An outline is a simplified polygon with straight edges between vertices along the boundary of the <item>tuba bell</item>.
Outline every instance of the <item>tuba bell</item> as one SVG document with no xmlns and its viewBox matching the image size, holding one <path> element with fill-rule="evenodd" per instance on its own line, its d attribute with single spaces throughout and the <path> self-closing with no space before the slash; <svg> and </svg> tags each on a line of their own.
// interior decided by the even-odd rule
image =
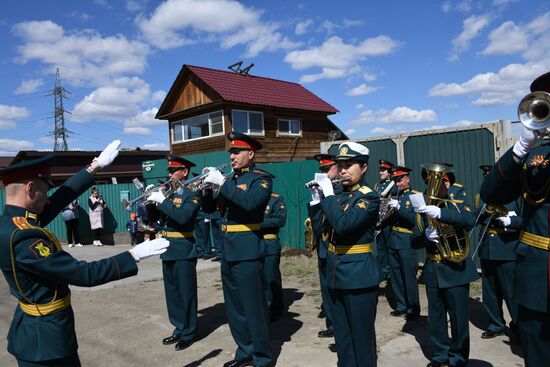
<svg viewBox="0 0 550 367">
<path fill-rule="evenodd" d="M 443 259 L 452 262 L 460 262 L 466 259 L 469 254 L 470 246 L 468 231 L 463 230 L 458 233 L 452 225 L 439 222 L 436 218 L 428 218 L 429 227 L 436 228 L 439 234 L 438 242 L 436 242 L 436 246 Z M 434 205 L 440 207 L 445 207 L 454 206 L 460 212 L 459 208 L 452 200 L 439 198 L 438 196 L 445 174 L 450 171 L 449 168 L 441 164 L 422 164 L 421 166 L 425 169 L 427 174 L 426 201 L 426 205 Z"/>
<path fill-rule="evenodd" d="M 542 91 L 535 91 L 525 96 L 520 102 L 518 106 L 518 117 L 523 125 L 530 130 L 538 131 L 542 135 L 550 135 L 550 94 Z"/>
</svg>

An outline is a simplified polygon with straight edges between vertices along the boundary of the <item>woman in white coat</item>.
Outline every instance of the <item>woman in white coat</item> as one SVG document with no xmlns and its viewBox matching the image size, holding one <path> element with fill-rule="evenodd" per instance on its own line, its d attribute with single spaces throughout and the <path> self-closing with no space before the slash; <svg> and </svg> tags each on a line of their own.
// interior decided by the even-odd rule
<svg viewBox="0 0 550 367">
<path fill-rule="evenodd" d="M 104 223 L 104 214 L 103 216 L 104 208 L 107 206 L 97 190 L 93 188 L 91 195 L 88 200 L 89 212 L 89 216 L 91 228 L 94 234 L 94 238 L 93 245 L 98 246 L 103 246 L 100 240 L 101 233 Z"/>
</svg>

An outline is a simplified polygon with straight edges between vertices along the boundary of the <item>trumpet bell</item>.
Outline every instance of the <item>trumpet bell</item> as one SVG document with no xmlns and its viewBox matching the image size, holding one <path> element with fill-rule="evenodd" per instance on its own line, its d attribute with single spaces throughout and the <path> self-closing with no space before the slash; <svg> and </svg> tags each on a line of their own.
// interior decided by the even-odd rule
<svg viewBox="0 0 550 367">
<path fill-rule="evenodd" d="M 544 130 L 550 127 L 550 94 L 542 91 L 537 91 L 529 94 L 524 97 L 519 104 L 518 109 L 518 116 L 522 124 L 527 128 L 531 130 Z"/>
</svg>

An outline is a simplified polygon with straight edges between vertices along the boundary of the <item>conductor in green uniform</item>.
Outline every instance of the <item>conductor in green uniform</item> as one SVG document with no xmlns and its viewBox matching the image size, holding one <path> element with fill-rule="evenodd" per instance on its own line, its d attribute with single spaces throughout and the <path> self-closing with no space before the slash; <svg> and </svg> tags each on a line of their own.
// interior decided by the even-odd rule
<svg viewBox="0 0 550 367">
<path fill-rule="evenodd" d="M 481 260 L 482 278 L 483 306 L 487 314 L 489 323 L 488 328 L 480 335 L 484 339 L 489 339 L 504 334 L 506 325 L 503 315 L 502 305 L 504 301 L 511 316 L 510 329 L 515 332 L 517 331 L 517 305 L 513 298 L 513 288 L 515 275 L 516 257 L 515 250 L 519 235 L 518 229 L 521 224 L 521 205 L 518 200 L 498 207 L 484 204 L 476 194 L 475 207 L 479 217 L 478 221 L 482 227 L 482 238 L 477 251 Z M 489 172 L 491 166 L 483 165 L 479 167 L 483 170 L 485 177 Z"/>
<path fill-rule="evenodd" d="M 392 289 L 396 307 L 391 313 L 392 316 L 404 316 L 408 320 L 412 320 L 418 318 L 420 311 L 420 306 L 418 288 L 418 284 L 416 276 L 418 267 L 418 258 L 417 249 L 413 247 L 413 232 L 416 225 L 416 214 L 412 205 L 409 197 L 413 192 L 410 187 L 410 178 L 409 176 L 411 169 L 403 166 L 394 166 L 391 171 L 392 179 L 396 184 L 398 190 L 398 199 L 391 199 L 389 205 L 394 208 L 395 213 L 389 221 L 391 230 L 388 245 L 388 261 L 391 269 Z"/>
<path fill-rule="evenodd" d="M 204 196 L 205 211 L 210 212 L 214 211 L 216 206 L 213 197 L 215 188 L 219 188 L 219 207 L 222 214 L 222 229 L 225 234 L 222 251 L 221 274 L 226 312 L 230 329 L 237 346 L 234 359 L 225 363 L 223 367 L 256 366 L 269 366 L 272 362 L 272 355 L 269 338 L 267 306 L 264 291 L 264 277 L 263 273 L 265 250 L 265 244 L 262 238 L 261 225 L 272 191 L 272 175 L 255 167 L 254 161 L 256 152 L 263 147 L 258 141 L 243 133 L 231 132 L 227 136 L 231 144 L 229 151 L 233 173 L 227 177 L 214 168 L 210 169 L 203 183 L 211 185 L 214 189 Z"/>
<path fill-rule="evenodd" d="M 520 104 L 520 119 L 524 125 L 521 135 L 513 147 L 499 159 L 482 184 L 480 192 L 481 199 L 488 204 L 506 204 L 521 197 L 523 203 L 522 222 L 520 227 L 519 240 L 516 250 L 517 259 L 513 297 L 518 305 L 518 329 L 523 350 L 526 367 L 547 366 L 550 360 L 550 220 L 550 142 L 548 142 L 550 121 L 550 73 L 546 73 L 534 80 L 530 88 L 533 93 L 525 97 Z M 547 138 L 541 141 L 542 136 Z"/>
<path fill-rule="evenodd" d="M 112 143 L 88 166 L 67 180 L 49 198 L 47 194 L 53 184 L 50 178 L 55 156 L 50 155 L 40 159 L 13 164 L 1 170 L 0 175 L 6 190 L 6 204 L 0 220 L 0 266 L 12 294 L 19 302 L 14 314 L 8 336 L 8 352 L 15 356 L 20 367 L 43 366 L 76 367 L 80 366 L 69 285 L 89 287 L 128 277 L 137 274 L 138 270 L 136 263 L 141 259 L 166 251 L 169 242 L 162 239 L 140 244 L 128 251 L 106 259 L 91 262 L 79 261 L 63 250 L 59 241 L 54 234 L 43 228 L 55 218 L 67 204 L 74 200 L 93 184 L 95 172 L 111 163 L 118 154 L 120 144 L 118 140 Z"/>
<path fill-rule="evenodd" d="M 264 275 L 266 286 L 266 299 L 270 321 L 275 321 L 280 318 L 284 311 L 282 284 L 280 268 L 281 245 L 279 235 L 279 231 L 286 224 L 287 212 L 286 205 L 283 197 L 273 192 L 265 211 L 264 220 L 261 225 L 262 236 L 265 246 Z"/>
<path fill-rule="evenodd" d="M 197 324 L 197 281 L 196 268 L 198 253 L 193 233 L 197 215 L 200 207 L 200 196 L 189 189 L 176 183 L 187 179 L 191 168 L 196 165 L 180 156 L 168 155 L 168 176 L 172 183 L 173 188 L 167 196 L 160 191 L 156 191 L 147 197 L 147 201 L 156 203 L 156 208 L 160 213 L 163 226 L 161 233 L 170 243 L 170 248 L 161 257 L 166 301 L 169 319 L 174 328 L 172 334 L 162 340 L 165 345 L 176 343 L 175 350 L 184 350 L 192 344 L 196 334 Z"/>
</svg>

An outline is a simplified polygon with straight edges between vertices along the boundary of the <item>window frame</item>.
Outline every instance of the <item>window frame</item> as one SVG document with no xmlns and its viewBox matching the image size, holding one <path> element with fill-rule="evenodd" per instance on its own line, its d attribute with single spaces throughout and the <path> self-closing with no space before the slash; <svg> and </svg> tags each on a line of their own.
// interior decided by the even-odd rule
<svg viewBox="0 0 550 367">
<path fill-rule="evenodd" d="M 223 110 L 214 111 L 205 113 L 198 115 L 192 116 L 174 121 L 170 122 L 171 134 L 171 140 L 172 144 L 176 144 L 190 142 L 209 138 L 219 136 L 223 136 L 225 133 L 225 116 Z M 185 139 L 185 133 L 182 126 L 186 126 L 183 121 L 194 119 L 203 116 L 208 116 L 208 121 L 209 135 L 190 139 Z M 218 133 L 212 133 L 212 124 L 210 116 L 211 114 L 221 113 L 221 119 L 222 131 Z M 175 140 L 175 125 L 181 125 L 181 132 L 182 140 Z"/>
<path fill-rule="evenodd" d="M 238 109 L 231 109 L 231 127 L 232 131 L 235 131 L 234 127 L 234 123 L 233 112 L 245 112 L 247 115 L 247 130 L 248 131 L 242 132 L 248 135 L 259 136 L 265 136 L 265 122 L 264 115 L 263 111 L 246 110 Z M 261 133 L 257 132 L 251 132 L 250 129 L 250 113 L 257 113 L 261 115 L 262 127 L 262 131 Z"/>
<path fill-rule="evenodd" d="M 277 132 L 278 136 L 302 136 L 302 120 L 298 118 L 280 117 L 278 118 L 277 119 Z M 281 132 L 280 127 L 280 121 L 282 120 L 287 121 L 289 122 L 289 131 L 287 132 Z M 293 133 L 290 131 L 291 129 L 291 121 L 298 121 L 299 125 L 299 132 L 297 133 Z"/>
</svg>

